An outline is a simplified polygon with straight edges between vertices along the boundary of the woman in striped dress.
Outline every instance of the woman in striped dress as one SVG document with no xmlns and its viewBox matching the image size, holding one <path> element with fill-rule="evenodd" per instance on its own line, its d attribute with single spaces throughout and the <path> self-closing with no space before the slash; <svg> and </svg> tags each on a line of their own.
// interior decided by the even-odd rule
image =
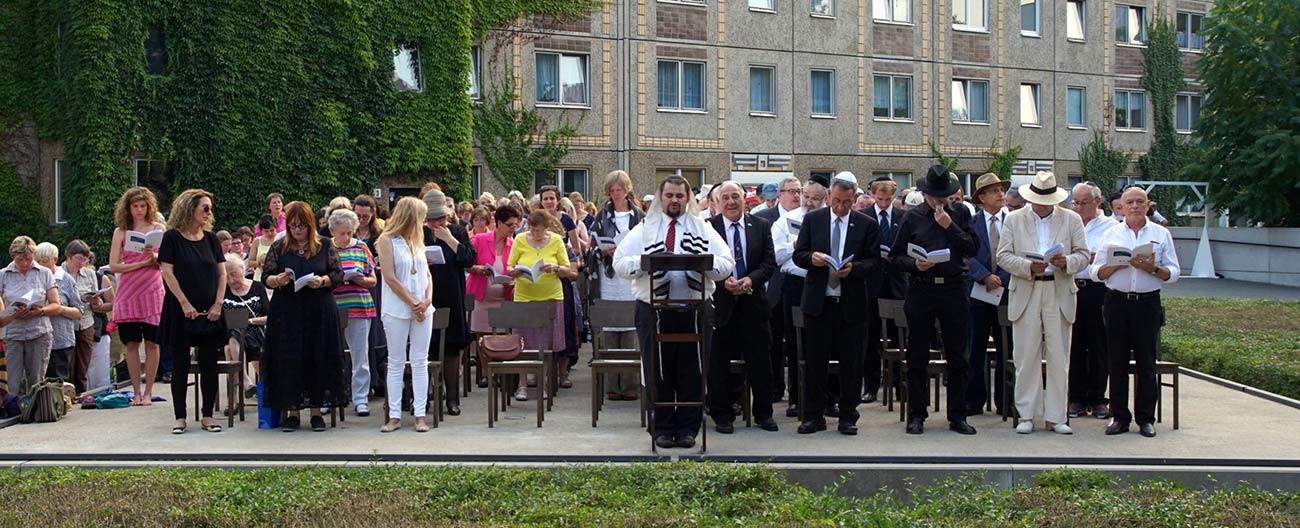
<svg viewBox="0 0 1300 528">
<path fill-rule="evenodd" d="M 125 362 L 131 379 L 134 398 L 131 405 L 151 405 L 154 378 L 157 373 L 160 356 L 157 334 L 164 294 L 163 280 L 157 257 L 157 247 L 146 246 L 140 251 L 126 250 L 126 236 L 129 231 L 143 233 L 166 228 L 157 221 L 158 211 L 156 197 L 148 188 L 134 187 L 126 191 L 116 203 L 114 217 L 116 226 L 111 244 L 109 269 L 119 277 L 112 319 L 117 324 L 120 339 L 126 346 Z M 141 364 L 139 351 L 142 341 L 145 346 L 144 374 L 145 386 L 141 393 Z"/>
<path fill-rule="evenodd" d="M 370 374 L 368 346 L 371 320 L 376 316 L 376 305 L 368 288 L 376 286 L 375 264 L 373 255 L 367 244 L 353 236 L 359 225 L 359 218 L 353 211 L 346 209 L 337 209 L 328 217 L 328 227 L 344 273 L 343 282 L 333 291 L 339 310 L 346 310 L 347 321 L 339 321 L 345 327 L 344 334 L 351 357 L 352 368 L 351 387 L 352 403 L 357 416 L 369 416 L 368 402 L 370 383 Z"/>
</svg>

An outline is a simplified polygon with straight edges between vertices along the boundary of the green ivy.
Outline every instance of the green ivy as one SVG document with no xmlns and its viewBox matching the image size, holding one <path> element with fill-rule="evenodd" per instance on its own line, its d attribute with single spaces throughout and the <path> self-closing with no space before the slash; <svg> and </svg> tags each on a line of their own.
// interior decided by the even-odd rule
<svg viewBox="0 0 1300 528">
<path fill-rule="evenodd" d="M 1023 147 L 1019 145 L 1013 146 L 1005 150 L 999 150 L 994 142 L 985 153 L 989 159 L 986 171 L 996 174 L 1002 180 L 1009 180 L 1015 164 L 1023 150 Z"/>
<path fill-rule="evenodd" d="M 1118 178 L 1122 177 L 1132 160 L 1132 154 L 1111 148 L 1106 142 L 1104 135 L 1099 131 L 1094 131 L 1093 139 L 1081 147 L 1078 157 L 1085 177 L 1096 184 L 1106 196 L 1116 190 Z"/>
<path fill-rule="evenodd" d="M 38 194 L 34 186 L 20 180 L 11 165 L 7 163 L 0 163 L 0 189 L 6 189 L 0 196 L 0 243 L 5 250 L 0 253 L 0 265 L 6 265 L 10 259 L 7 249 L 14 238 L 20 235 L 26 235 L 41 241 L 43 232 L 28 231 L 27 226 L 40 226 L 46 222 L 45 214 L 39 204 Z"/>
<path fill-rule="evenodd" d="M 1183 169 L 1187 161 L 1188 146 L 1176 133 L 1174 120 L 1176 94 L 1186 88 L 1182 63 L 1182 55 L 1177 45 L 1175 28 L 1168 20 L 1157 17 L 1149 27 L 1147 47 L 1143 49 L 1145 68 L 1141 83 L 1150 95 L 1154 136 L 1148 154 L 1138 160 L 1147 179 L 1158 181 L 1174 181 L 1183 180 Z M 1160 203 L 1170 224 L 1185 223 L 1185 219 L 1175 214 L 1175 205 L 1189 194 L 1182 188 L 1161 187 L 1153 190 L 1151 198 Z"/>
</svg>

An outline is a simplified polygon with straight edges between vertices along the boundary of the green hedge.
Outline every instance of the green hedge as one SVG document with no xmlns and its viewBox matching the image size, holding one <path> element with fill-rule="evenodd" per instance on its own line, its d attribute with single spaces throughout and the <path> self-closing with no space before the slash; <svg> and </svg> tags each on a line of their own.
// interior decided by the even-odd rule
<svg viewBox="0 0 1300 528">
<path fill-rule="evenodd" d="M 681 463 L 529 469 L 449 466 L 439 467 L 379 466 L 364 468 L 314 468 L 247 470 L 154 469 L 109 471 L 46 469 L 0 473 L 0 489 L 4 489 L 6 508 L 0 509 L 0 526 L 395 526 L 418 525 L 449 526 L 985 526 L 1296 526 L 1300 521 L 1300 495 L 1267 493 L 1243 487 L 1196 493 L 1162 481 L 1121 485 L 1105 474 L 1063 469 L 1042 475 L 1034 486 L 1007 491 L 983 484 L 978 474 L 917 490 L 906 505 L 887 492 L 875 497 L 847 498 L 831 490 L 815 493 L 786 482 L 780 472 L 759 466 Z"/>
<path fill-rule="evenodd" d="M 1163 357 L 1180 362 L 1184 366 L 1213 375 L 1300 400 L 1300 302 L 1287 302 L 1247 299 L 1171 298 L 1163 300 L 1168 321 L 1161 334 Z"/>
</svg>

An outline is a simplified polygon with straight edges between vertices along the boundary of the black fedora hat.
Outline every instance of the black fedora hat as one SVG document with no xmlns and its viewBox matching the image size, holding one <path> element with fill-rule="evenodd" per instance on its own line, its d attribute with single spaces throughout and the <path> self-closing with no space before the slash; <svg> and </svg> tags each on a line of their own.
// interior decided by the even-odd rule
<svg viewBox="0 0 1300 528">
<path fill-rule="evenodd" d="M 926 195 L 936 197 L 947 197 L 957 192 L 960 188 L 960 184 L 956 177 L 950 173 L 947 167 L 937 164 L 931 167 L 924 178 L 915 185 L 918 190 Z"/>
</svg>

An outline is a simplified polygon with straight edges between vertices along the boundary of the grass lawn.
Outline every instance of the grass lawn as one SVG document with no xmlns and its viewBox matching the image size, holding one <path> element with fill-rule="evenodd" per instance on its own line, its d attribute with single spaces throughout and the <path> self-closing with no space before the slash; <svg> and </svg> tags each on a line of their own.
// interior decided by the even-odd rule
<svg viewBox="0 0 1300 528">
<path fill-rule="evenodd" d="M 1300 302 L 1291 302 L 1245 299 L 1163 298 L 1167 321 L 1161 335 L 1164 358 L 1176 361 L 1187 367 L 1292 398 L 1300 399 Z"/>
<path fill-rule="evenodd" d="M 1208 492 L 1187 491 L 1169 483 L 1118 484 L 1105 474 L 1063 469 L 1041 475 L 1033 487 L 1002 491 L 969 477 L 919 490 L 911 504 L 903 504 L 887 494 L 866 498 L 843 498 L 831 492 L 814 493 L 786 482 L 778 471 L 759 466 L 692 463 L 530 469 L 392 466 L 247 470 L 158 469 L 110 471 L 50 469 L 0 473 L 6 508 L 0 508 L 0 526 L 412 526 L 843 526 L 1171 526 L 1300 526 L 1300 494 L 1269 493 L 1242 487 Z"/>
</svg>

